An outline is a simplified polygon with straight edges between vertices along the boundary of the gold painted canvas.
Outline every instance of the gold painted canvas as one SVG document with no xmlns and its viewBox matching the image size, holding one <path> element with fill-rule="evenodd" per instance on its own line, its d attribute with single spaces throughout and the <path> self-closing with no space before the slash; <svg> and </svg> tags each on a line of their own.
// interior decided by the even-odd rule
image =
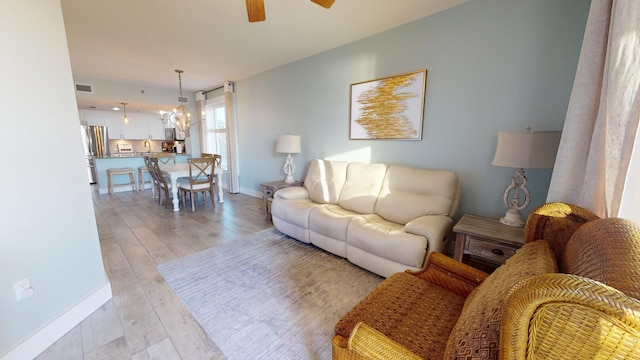
<svg viewBox="0 0 640 360">
<path fill-rule="evenodd" d="M 422 134 L 424 103 L 426 80 L 426 69 L 416 72 L 358 83 L 351 84 L 351 106 L 350 139 L 392 139 L 421 140 Z"/>
</svg>

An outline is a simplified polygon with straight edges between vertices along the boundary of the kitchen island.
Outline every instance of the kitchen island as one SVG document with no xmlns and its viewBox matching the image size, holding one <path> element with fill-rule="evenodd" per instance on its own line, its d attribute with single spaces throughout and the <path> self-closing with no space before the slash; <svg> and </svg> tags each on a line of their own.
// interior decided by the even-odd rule
<svg viewBox="0 0 640 360">
<path fill-rule="evenodd" d="M 134 169 L 136 176 L 136 183 L 139 184 L 138 173 L 138 168 L 141 166 L 145 166 L 143 157 L 149 155 L 149 153 L 138 153 L 134 154 L 127 154 L 126 156 L 116 155 L 105 157 L 96 157 L 95 159 L 96 179 L 100 194 L 108 194 L 108 189 L 107 168 L 115 168 L 130 167 Z M 132 191 L 127 177 L 114 177 L 113 181 L 114 185 L 114 192 Z M 176 163 L 186 163 L 191 156 L 187 154 L 176 154 Z M 145 181 L 150 181 L 150 176 L 147 172 L 145 175 Z M 149 188 L 150 189 L 152 185 L 149 183 L 145 183 L 145 189 Z M 151 155 L 156 154 L 160 154 L 158 153 L 151 153 Z M 128 185 L 126 186 L 119 186 L 121 185 Z"/>
</svg>

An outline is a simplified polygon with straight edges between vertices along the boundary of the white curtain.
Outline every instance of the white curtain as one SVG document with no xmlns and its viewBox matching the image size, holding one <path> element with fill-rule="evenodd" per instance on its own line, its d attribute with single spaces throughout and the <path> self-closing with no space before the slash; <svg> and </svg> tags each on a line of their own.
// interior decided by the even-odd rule
<svg viewBox="0 0 640 360">
<path fill-rule="evenodd" d="M 239 193 L 239 181 L 238 177 L 239 173 L 237 142 L 236 110 L 234 87 L 233 82 L 225 81 L 224 86 L 225 109 L 228 137 L 227 135 L 228 155 L 228 191 L 231 193 Z"/>
<path fill-rule="evenodd" d="M 618 217 L 625 186 L 631 186 L 627 180 L 630 161 L 633 151 L 640 115 L 640 0 L 592 0 L 576 75 L 548 195 L 547 201 L 562 201 L 575 204 L 590 210 L 601 217 Z"/>
<path fill-rule="evenodd" d="M 195 93 L 197 114 L 196 117 L 199 125 L 200 123 L 199 130 L 199 135 L 200 153 L 204 152 L 205 150 L 204 146 L 205 144 L 206 130 L 204 124 L 204 116 L 206 105 L 206 95 L 204 91 L 199 91 Z M 197 155 L 200 156 L 200 154 Z"/>
</svg>

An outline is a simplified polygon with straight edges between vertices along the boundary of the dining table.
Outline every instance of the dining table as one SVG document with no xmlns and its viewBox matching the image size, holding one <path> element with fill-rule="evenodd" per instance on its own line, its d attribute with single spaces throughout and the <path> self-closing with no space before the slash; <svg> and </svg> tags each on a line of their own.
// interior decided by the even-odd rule
<svg viewBox="0 0 640 360">
<path fill-rule="evenodd" d="M 179 211 L 178 187 L 177 183 L 179 178 L 190 176 L 189 169 L 189 163 L 174 163 L 170 164 L 159 164 L 159 168 L 163 174 L 169 176 L 171 184 L 173 211 Z M 218 194 L 218 203 L 224 203 L 223 195 L 223 191 L 220 185 L 220 180 L 223 170 L 221 167 L 214 167 L 213 174 L 215 178 L 214 185 Z"/>
</svg>

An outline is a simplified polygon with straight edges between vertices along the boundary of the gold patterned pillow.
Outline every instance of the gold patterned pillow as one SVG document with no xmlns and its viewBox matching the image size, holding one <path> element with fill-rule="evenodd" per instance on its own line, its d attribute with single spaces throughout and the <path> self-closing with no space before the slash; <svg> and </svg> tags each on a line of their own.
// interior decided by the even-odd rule
<svg viewBox="0 0 640 360">
<path fill-rule="evenodd" d="M 535 275 L 557 272 L 557 266 L 554 254 L 545 240 L 540 240 L 526 244 L 520 249 L 470 294 L 466 301 L 461 314 L 448 339 L 444 359 L 498 359 L 499 332 L 501 308 L 504 299 L 511 288 L 520 281 Z"/>
</svg>

